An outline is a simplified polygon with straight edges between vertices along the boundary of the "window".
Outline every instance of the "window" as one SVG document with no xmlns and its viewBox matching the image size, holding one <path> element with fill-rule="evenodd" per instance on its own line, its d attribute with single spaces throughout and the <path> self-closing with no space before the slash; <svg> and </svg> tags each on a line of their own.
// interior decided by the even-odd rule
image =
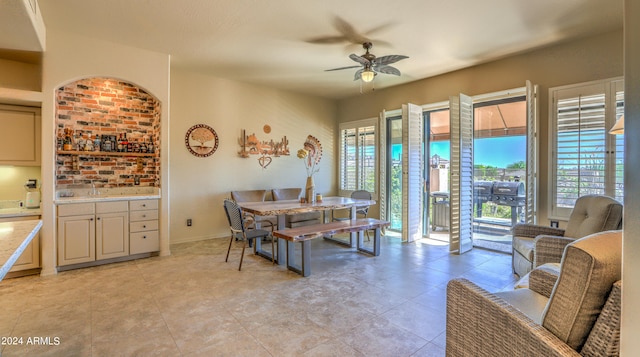
<svg viewBox="0 0 640 357">
<path fill-rule="evenodd" d="M 551 127 L 553 144 L 552 167 L 552 188 L 551 212 L 553 217 L 567 218 L 577 198 L 589 194 L 608 195 L 622 201 L 623 185 L 622 177 L 623 169 L 623 136 L 615 136 L 607 133 L 622 114 L 623 108 L 623 90 L 622 79 L 601 81 L 550 89 L 550 96 L 553 102 L 551 116 L 554 123 Z"/>
<path fill-rule="evenodd" d="M 341 140 L 340 149 L 340 187 L 341 195 L 347 195 L 349 191 L 360 190 L 366 190 L 374 194 L 376 191 L 376 162 L 377 158 L 376 149 L 376 119 L 368 119 L 359 121 L 340 124 L 340 136 Z"/>
</svg>

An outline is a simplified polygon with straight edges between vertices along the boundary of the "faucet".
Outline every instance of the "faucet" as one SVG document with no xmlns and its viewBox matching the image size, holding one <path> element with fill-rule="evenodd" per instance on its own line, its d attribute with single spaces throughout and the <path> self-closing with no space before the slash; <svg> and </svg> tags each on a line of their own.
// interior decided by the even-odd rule
<svg viewBox="0 0 640 357">
<path fill-rule="evenodd" d="M 100 194 L 99 190 L 96 189 L 95 185 L 92 181 L 91 186 L 90 196 L 96 196 Z"/>
</svg>

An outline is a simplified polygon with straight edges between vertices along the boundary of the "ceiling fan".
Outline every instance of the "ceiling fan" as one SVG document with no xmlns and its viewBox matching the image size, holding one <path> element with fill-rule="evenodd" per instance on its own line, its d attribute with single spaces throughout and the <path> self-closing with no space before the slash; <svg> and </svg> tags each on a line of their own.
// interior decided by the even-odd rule
<svg viewBox="0 0 640 357">
<path fill-rule="evenodd" d="M 349 57 L 360 65 L 342 67 L 325 70 L 326 71 L 334 71 L 362 67 L 354 73 L 354 81 L 361 79 L 365 82 L 371 82 L 378 73 L 390 74 L 400 76 L 401 72 L 396 68 L 389 65 L 399 61 L 408 58 L 408 56 L 400 55 L 390 55 L 378 57 L 368 51 L 373 47 L 372 42 L 364 42 L 362 45 L 366 52 L 362 55 L 351 54 Z"/>
</svg>

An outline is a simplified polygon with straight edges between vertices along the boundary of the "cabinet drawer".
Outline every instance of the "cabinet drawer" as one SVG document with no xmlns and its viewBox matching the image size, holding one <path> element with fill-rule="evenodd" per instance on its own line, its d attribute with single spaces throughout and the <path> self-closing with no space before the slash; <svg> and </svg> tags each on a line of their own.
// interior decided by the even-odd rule
<svg viewBox="0 0 640 357">
<path fill-rule="evenodd" d="M 152 252 L 159 251 L 159 236 L 158 231 L 152 231 L 148 232 L 143 232 L 131 233 L 130 238 L 130 254 L 135 254 Z"/>
<path fill-rule="evenodd" d="M 142 221 L 145 220 L 157 220 L 158 218 L 158 210 L 148 210 L 144 211 L 132 211 L 129 213 L 130 217 L 130 222 Z"/>
<path fill-rule="evenodd" d="M 111 201 L 109 202 L 98 202 L 94 205 L 96 205 L 96 213 L 105 213 L 124 212 L 128 212 L 128 201 Z"/>
<path fill-rule="evenodd" d="M 150 221 L 146 221 L 132 222 L 130 224 L 130 232 L 136 232 L 147 231 L 158 230 L 158 220 L 148 220 Z"/>
<path fill-rule="evenodd" d="M 158 200 L 152 199 L 150 200 L 133 200 L 129 202 L 131 211 L 144 210 L 148 210 L 157 209 L 158 207 Z"/>
<path fill-rule="evenodd" d="M 70 216 L 91 214 L 95 214 L 95 203 L 77 203 L 75 204 L 67 204 L 58 206 L 58 216 Z"/>
</svg>

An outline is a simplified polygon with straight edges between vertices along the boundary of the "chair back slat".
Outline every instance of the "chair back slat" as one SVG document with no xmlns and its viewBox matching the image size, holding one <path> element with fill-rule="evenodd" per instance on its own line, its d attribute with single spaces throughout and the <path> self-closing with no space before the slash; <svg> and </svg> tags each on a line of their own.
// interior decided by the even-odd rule
<svg viewBox="0 0 640 357">
<path fill-rule="evenodd" d="M 356 199 L 363 199 L 369 200 L 373 199 L 371 193 L 365 190 L 357 190 L 352 192 L 351 197 L 351 198 Z M 368 213 L 369 206 L 365 206 L 367 207 L 358 207 L 356 212 L 360 214 L 362 214 L 366 216 Z"/>
<path fill-rule="evenodd" d="M 238 232 L 244 232 L 244 225 L 242 217 L 242 212 L 239 206 L 233 201 L 229 200 L 224 200 L 224 206 L 228 221 L 231 229 Z"/>
</svg>

